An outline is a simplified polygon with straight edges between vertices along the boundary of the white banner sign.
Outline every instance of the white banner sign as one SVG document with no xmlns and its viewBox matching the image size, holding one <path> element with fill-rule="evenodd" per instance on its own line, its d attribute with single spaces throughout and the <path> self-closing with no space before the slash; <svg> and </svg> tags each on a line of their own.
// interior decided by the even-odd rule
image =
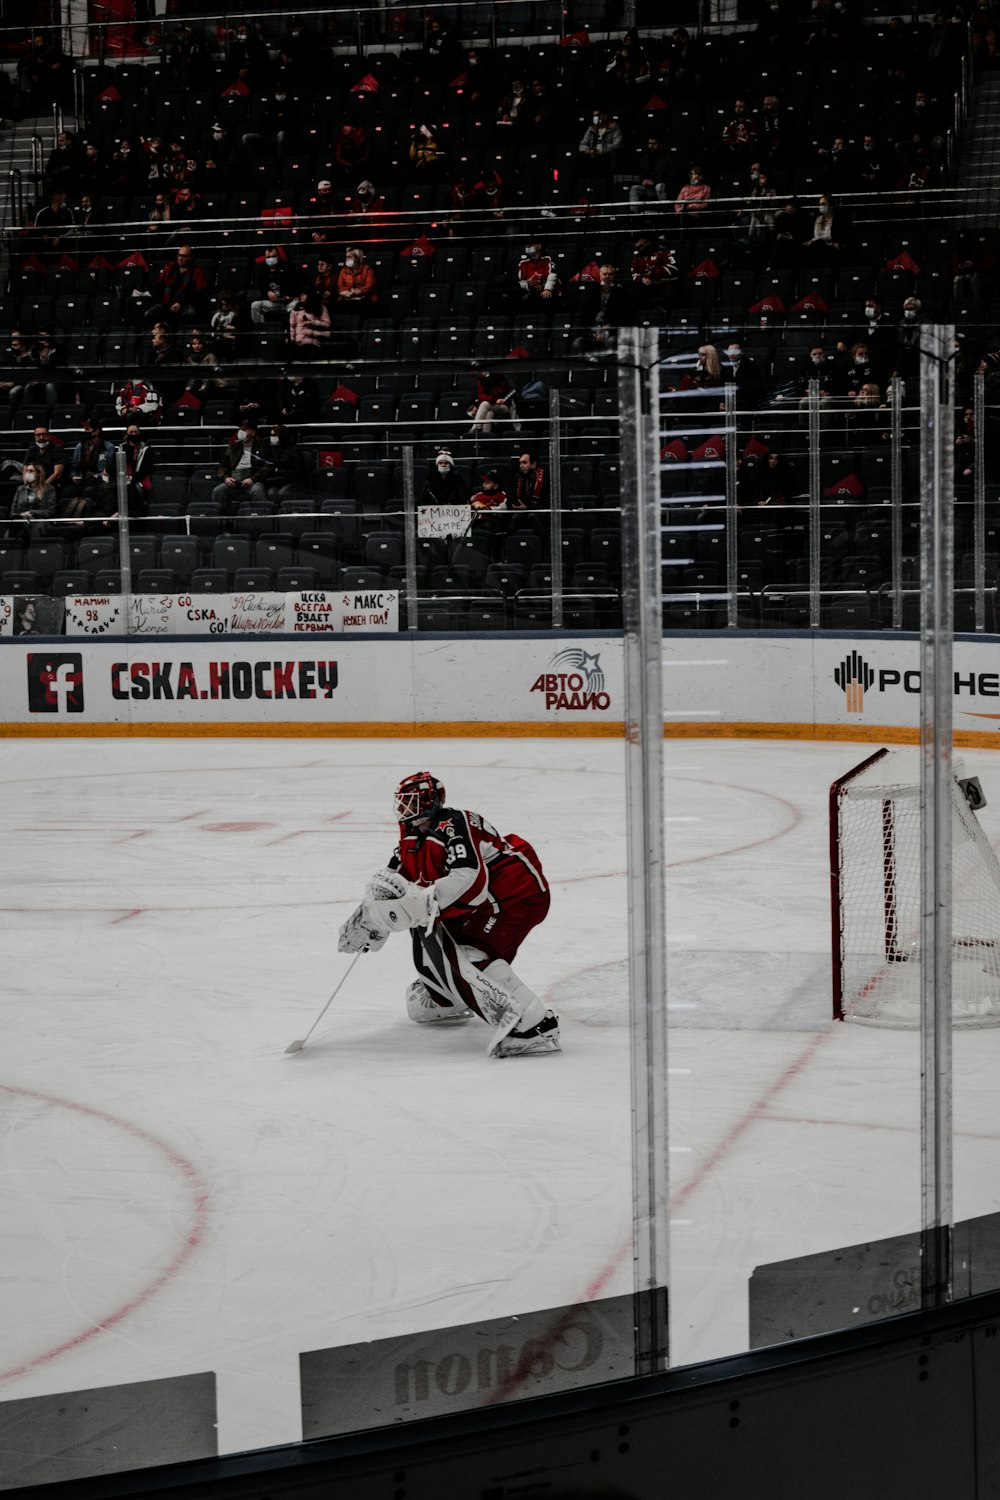
<svg viewBox="0 0 1000 1500">
<path fill-rule="evenodd" d="M 377 590 L 362 592 L 240 593 L 228 594 L 132 595 L 129 602 L 129 625 L 132 636 L 248 635 L 269 633 L 330 634 L 370 632 L 393 635 L 399 631 L 399 592 Z M 125 634 L 123 599 L 119 596 L 69 596 L 65 602 L 65 627 L 63 623 L 63 601 L 40 596 L 27 598 L 0 596 L 0 635 L 59 634 L 96 637 Z"/>
<path fill-rule="evenodd" d="M 418 537 L 459 537 L 467 531 L 471 520 L 471 513 L 469 505 L 432 505 L 417 507 Z"/>
</svg>

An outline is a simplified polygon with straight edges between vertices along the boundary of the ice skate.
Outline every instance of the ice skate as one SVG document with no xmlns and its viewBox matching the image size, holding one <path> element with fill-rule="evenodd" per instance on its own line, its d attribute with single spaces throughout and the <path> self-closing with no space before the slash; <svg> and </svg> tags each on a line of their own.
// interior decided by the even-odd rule
<svg viewBox="0 0 1000 1500">
<path fill-rule="evenodd" d="M 540 1022 L 523 1032 L 512 1030 L 498 1042 L 492 1052 L 493 1056 L 498 1058 L 545 1053 L 561 1052 L 559 1023 L 558 1018 L 549 1010 Z"/>
<path fill-rule="evenodd" d="M 473 1011 L 467 1007 L 460 1006 L 442 997 L 436 998 L 424 983 L 418 980 L 409 985 L 406 992 L 406 1007 L 409 1018 L 417 1024 L 437 1023 L 444 1022 L 452 1023 L 466 1021 L 474 1015 Z"/>
</svg>

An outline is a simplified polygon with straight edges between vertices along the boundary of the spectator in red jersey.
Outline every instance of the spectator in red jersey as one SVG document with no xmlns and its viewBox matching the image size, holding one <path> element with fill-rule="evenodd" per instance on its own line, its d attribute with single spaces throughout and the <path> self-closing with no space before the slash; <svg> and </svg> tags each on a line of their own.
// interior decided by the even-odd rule
<svg viewBox="0 0 1000 1500">
<path fill-rule="evenodd" d="M 479 488 L 470 497 L 470 505 L 473 513 L 492 514 L 504 512 L 508 509 L 508 495 L 502 484 L 501 477 L 498 470 L 492 468 L 485 471 L 481 476 Z"/>
<path fill-rule="evenodd" d="M 644 232 L 635 237 L 630 268 L 633 300 L 637 307 L 664 306 L 668 304 L 678 276 L 677 258 L 672 251 L 659 248 L 651 234 Z"/>
<path fill-rule="evenodd" d="M 346 123 L 341 126 L 335 141 L 333 156 L 334 167 L 339 177 L 349 180 L 357 180 L 372 157 L 366 127 Z"/>
<path fill-rule="evenodd" d="M 527 304 L 540 300 L 548 301 L 558 296 L 561 289 L 559 275 L 553 258 L 545 252 L 540 240 L 532 240 L 526 245 L 524 255 L 517 267 L 517 283 Z"/>
</svg>

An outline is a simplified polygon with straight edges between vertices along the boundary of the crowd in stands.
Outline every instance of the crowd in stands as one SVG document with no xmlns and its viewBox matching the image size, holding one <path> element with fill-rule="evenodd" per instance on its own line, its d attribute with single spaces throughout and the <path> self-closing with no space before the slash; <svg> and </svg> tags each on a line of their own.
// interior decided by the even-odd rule
<svg viewBox="0 0 1000 1500">
<path fill-rule="evenodd" d="M 987 330 L 997 274 L 994 235 L 962 226 L 955 205 L 963 69 L 992 67 L 997 38 L 989 14 L 950 9 L 925 22 L 867 15 L 855 0 L 771 0 L 732 35 L 653 25 L 595 41 L 583 24 L 542 40 L 473 38 L 454 9 L 404 14 L 394 49 L 345 47 L 321 15 L 247 17 L 227 29 L 192 17 L 162 25 L 150 57 L 81 64 L 85 116 L 54 141 L 28 221 L 8 236 L 0 415 L 10 499 L 0 583 L 74 589 L 97 581 L 82 552 L 97 537 L 104 585 L 113 542 L 115 443 L 125 440 L 130 508 L 140 536 L 195 538 L 175 576 L 186 588 L 197 571 L 274 586 L 280 580 L 402 582 L 403 445 L 415 451 L 418 499 L 467 506 L 470 520 L 451 542 L 421 538 L 418 586 L 453 625 L 462 622 L 461 600 L 504 597 L 496 622 L 539 623 L 552 573 L 549 525 L 551 413 L 558 412 L 563 571 L 580 625 L 616 623 L 620 574 L 617 330 L 636 324 L 661 330 L 664 461 L 671 516 L 688 552 L 677 590 L 709 591 L 723 581 L 714 464 L 735 443 L 741 518 L 788 510 L 747 589 L 799 578 L 809 393 L 818 384 L 824 441 L 839 457 L 826 496 L 853 508 L 824 579 L 853 588 L 857 533 L 884 495 L 893 383 L 913 407 L 921 321 L 954 320 L 961 334 L 957 455 L 970 478 L 972 372 L 1000 364 Z M 27 116 L 71 99 L 73 66 L 50 40 L 26 37 L 18 70 L 18 109 Z M 736 427 L 723 428 L 726 385 L 735 385 Z"/>
</svg>

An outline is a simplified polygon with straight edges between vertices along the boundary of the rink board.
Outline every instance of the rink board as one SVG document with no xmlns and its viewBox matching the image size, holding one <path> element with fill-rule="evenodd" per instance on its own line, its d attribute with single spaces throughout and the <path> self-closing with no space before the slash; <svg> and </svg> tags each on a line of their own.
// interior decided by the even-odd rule
<svg viewBox="0 0 1000 1500">
<path fill-rule="evenodd" d="M 248 642 L 229 640 L 34 642 L 20 638 L 0 644 L 0 732 L 7 735 L 195 734 L 308 736 L 487 735 L 622 736 L 627 715 L 621 635 L 543 635 L 347 639 L 330 636 Z M 664 639 L 664 721 L 667 735 L 911 740 L 916 738 L 920 698 L 919 643 L 915 636 L 786 634 L 769 635 L 672 634 Z M 1000 730 L 1000 644 L 995 637 L 956 639 L 954 721 L 958 744 L 991 746 Z"/>
</svg>

